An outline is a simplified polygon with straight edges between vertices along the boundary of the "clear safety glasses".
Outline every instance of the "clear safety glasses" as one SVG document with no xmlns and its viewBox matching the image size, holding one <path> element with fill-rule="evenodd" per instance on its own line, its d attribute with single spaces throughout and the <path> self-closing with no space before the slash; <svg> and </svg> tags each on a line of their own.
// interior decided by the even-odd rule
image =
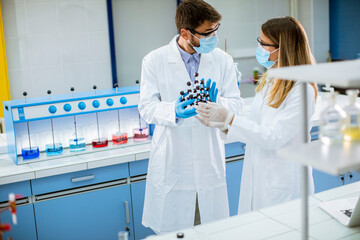
<svg viewBox="0 0 360 240">
<path fill-rule="evenodd" d="M 260 39 L 260 37 L 257 38 L 258 43 L 262 46 L 267 46 L 272 47 L 279 48 L 279 46 L 274 44 L 268 44 L 264 42 Z"/>
<path fill-rule="evenodd" d="M 200 38 L 198 39 L 208 38 L 216 35 L 217 33 L 218 28 L 219 30 L 220 24 L 219 22 L 216 27 L 211 31 L 203 33 L 200 33 L 196 31 L 193 29 L 188 29 L 188 32 L 189 30 L 192 34 L 196 34 L 200 35 Z"/>
</svg>

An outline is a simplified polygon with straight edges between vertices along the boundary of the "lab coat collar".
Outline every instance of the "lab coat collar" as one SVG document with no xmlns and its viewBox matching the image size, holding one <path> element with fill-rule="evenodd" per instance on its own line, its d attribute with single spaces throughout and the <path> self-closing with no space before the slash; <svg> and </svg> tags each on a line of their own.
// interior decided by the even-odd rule
<svg viewBox="0 0 360 240">
<path fill-rule="evenodd" d="M 180 35 L 176 35 L 170 42 L 169 44 L 170 48 L 168 56 L 168 62 L 179 63 L 179 62 L 183 62 L 180 52 L 177 45 L 177 40 L 179 36 Z M 211 62 L 212 60 L 212 54 L 210 53 L 208 54 L 201 54 L 200 63 L 203 62 Z"/>
<path fill-rule="evenodd" d="M 178 42 L 178 38 L 177 37 L 176 44 L 176 45 L 179 51 L 184 62 L 188 63 L 189 62 L 191 57 L 192 57 L 199 63 L 200 61 L 200 56 L 202 55 L 196 52 L 192 54 L 189 53 L 184 50 L 179 46 Z"/>
</svg>

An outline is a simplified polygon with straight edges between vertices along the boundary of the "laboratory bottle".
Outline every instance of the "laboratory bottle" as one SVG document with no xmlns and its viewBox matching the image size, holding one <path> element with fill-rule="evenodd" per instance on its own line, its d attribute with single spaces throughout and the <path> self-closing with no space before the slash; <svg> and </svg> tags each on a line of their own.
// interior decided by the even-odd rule
<svg viewBox="0 0 360 240">
<path fill-rule="evenodd" d="M 234 66 L 236 74 L 237 83 L 238 87 L 240 87 L 242 75 L 240 71 L 238 69 L 238 63 L 234 63 Z"/>
<path fill-rule="evenodd" d="M 356 99 L 359 93 L 359 90 L 347 90 L 346 92 L 349 98 L 349 104 L 343 109 L 346 113 L 345 127 L 343 131 L 343 136 L 345 141 L 359 141 L 360 139 L 360 106 L 356 101 Z"/>
<path fill-rule="evenodd" d="M 321 112 L 320 117 L 320 138 L 321 142 L 328 145 L 331 144 L 337 144 L 342 143 L 343 135 L 342 131 L 344 126 L 346 115 L 345 111 L 338 105 L 336 104 L 335 100 L 336 92 L 330 92 L 329 95 L 328 104 L 326 108 Z"/>
</svg>

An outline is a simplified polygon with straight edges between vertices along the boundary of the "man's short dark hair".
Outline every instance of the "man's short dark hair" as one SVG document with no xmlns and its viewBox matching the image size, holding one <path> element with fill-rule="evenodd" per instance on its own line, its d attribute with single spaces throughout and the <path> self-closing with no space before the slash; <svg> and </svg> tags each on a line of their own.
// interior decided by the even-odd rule
<svg viewBox="0 0 360 240">
<path fill-rule="evenodd" d="M 179 5 L 176 11 L 175 21 L 179 34 L 182 29 L 191 29 L 193 30 L 200 26 L 206 20 L 213 23 L 221 21 L 221 16 L 218 11 L 209 4 L 202 0 L 183 0 Z"/>
</svg>

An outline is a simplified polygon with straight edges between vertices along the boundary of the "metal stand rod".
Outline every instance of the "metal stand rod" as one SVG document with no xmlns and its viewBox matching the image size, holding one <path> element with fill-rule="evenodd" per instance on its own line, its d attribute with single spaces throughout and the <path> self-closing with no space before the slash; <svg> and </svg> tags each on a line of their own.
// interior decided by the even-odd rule
<svg viewBox="0 0 360 240">
<path fill-rule="evenodd" d="M 303 240 L 307 240 L 309 235 L 308 222 L 309 217 L 308 214 L 308 171 L 308 167 L 306 166 L 302 166 L 302 182 L 303 182 L 301 190 L 302 196 L 301 207 L 302 205 L 302 238 Z"/>
<path fill-rule="evenodd" d="M 309 187 L 308 178 L 308 166 L 302 166 L 302 186 L 301 190 L 302 198 L 301 204 L 302 212 L 302 240 L 307 240 L 309 235 L 308 222 L 309 217 L 308 204 L 308 191 Z M 302 107 L 303 119 L 302 131 L 304 143 L 308 143 L 308 123 L 307 119 L 308 119 L 307 97 L 307 83 L 301 83 L 301 89 L 302 93 L 303 101 Z"/>
<path fill-rule="evenodd" d="M 74 121 L 75 135 L 75 140 L 76 144 L 78 142 L 77 139 L 78 141 L 77 130 L 76 115 L 75 116 L 74 114 Z"/>
<path fill-rule="evenodd" d="M 29 122 L 27 122 L 27 129 L 28 133 L 29 147 L 31 151 L 31 142 L 30 131 Z"/>
<path fill-rule="evenodd" d="M 119 109 L 117 110 L 118 114 L 118 128 L 119 134 L 121 134 L 120 127 L 120 116 Z"/>
<path fill-rule="evenodd" d="M 53 144 L 53 148 L 55 148 L 54 132 L 53 125 L 53 120 L 51 117 L 51 126 L 52 136 Z"/>
<path fill-rule="evenodd" d="M 97 111 L 96 113 L 97 126 L 98 138 L 100 142 L 99 126 L 98 115 Z"/>
</svg>

